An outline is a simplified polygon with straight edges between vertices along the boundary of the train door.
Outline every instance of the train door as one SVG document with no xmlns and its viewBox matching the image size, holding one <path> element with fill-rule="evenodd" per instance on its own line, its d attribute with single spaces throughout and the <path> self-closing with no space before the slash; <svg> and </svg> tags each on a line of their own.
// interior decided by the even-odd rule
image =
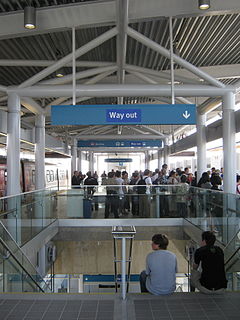
<svg viewBox="0 0 240 320">
<path fill-rule="evenodd" d="M 6 173 L 7 175 L 6 167 L 5 165 L 1 165 L 0 168 L 0 197 L 4 197 L 6 194 Z"/>
</svg>

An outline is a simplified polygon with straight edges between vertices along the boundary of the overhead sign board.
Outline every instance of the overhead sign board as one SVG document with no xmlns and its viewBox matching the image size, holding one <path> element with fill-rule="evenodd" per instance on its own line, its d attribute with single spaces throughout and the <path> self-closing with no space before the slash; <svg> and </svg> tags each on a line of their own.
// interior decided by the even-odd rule
<svg viewBox="0 0 240 320">
<path fill-rule="evenodd" d="M 119 162 L 120 163 L 130 162 L 134 161 L 130 158 L 108 158 L 104 160 L 105 162 L 110 163 L 115 163 Z"/>
<path fill-rule="evenodd" d="M 157 147 L 162 148 L 164 143 L 160 140 L 148 140 L 144 141 L 136 140 L 131 141 L 125 140 L 107 140 L 103 141 L 91 140 L 78 140 L 77 146 L 80 147 L 86 148 L 105 147 L 112 147 L 110 148 L 117 147 Z"/>
<path fill-rule="evenodd" d="M 142 105 L 66 105 L 51 106 L 51 117 L 52 125 L 96 125 L 119 124 L 119 125 L 126 124 L 181 124 L 183 125 L 196 123 L 196 106 L 192 104 L 176 104 L 172 105 L 156 104 L 146 104 Z"/>
</svg>

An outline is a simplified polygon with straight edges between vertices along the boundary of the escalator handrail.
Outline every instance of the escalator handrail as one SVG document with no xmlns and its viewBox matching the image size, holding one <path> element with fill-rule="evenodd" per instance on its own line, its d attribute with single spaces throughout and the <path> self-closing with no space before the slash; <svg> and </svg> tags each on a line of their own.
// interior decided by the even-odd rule
<svg viewBox="0 0 240 320">
<path fill-rule="evenodd" d="M 11 250 L 2 239 L 0 236 L 0 242 L 4 247 L 10 254 L 13 258 L 24 271 L 31 279 L 37 286 L 40 290 L 40 291 L 44 292 L 44 291 L 41 287 L 37 282 L 29 273 L 21 263 L 16 257 Z"/>
<path fill-rule="evenodd" d="M 238 233 L 240 233 L 240 229 L 238 229 L 238 230 L 234 235 L 229 241 L 226 245 L 224 249 L 224 252 L 227 248 L 236 237 L 237 237 Z"/>
<path fill-rule="evenodd" d="M 236 255 L 239 251 L 240 249 L 240 247 L 238 247 L 235 251 L 228 259 L 224 264 L 226 266 Z"/>
<path fill-rule="evenodd" d="M 28 258 L 24 253 L 20 247 L 12 236 L 0 220 L 0 224 L 3 229 L 8 235 L 11 240 L 24 257 L 31 266 L 36 272 L 36 274 L 38 274 L 37 270 Z M 11 250 L 12 249 L 8 249 L 8 247 L 4 240 L 0 237 L 0 241 L 4 246 L 11 254 L 17 261 L 17 257 L 16 259 L 15 255 Z M 51 291 L 50 287 L 49 287 L 40 274 L 39 275 L 41 278 L 41 282 L 42 280 L 49 289 Z M 24 268 L 19 261 L 20 266 Z M 29 274 L 28 270 L 26 273 Z"/>
</svg>

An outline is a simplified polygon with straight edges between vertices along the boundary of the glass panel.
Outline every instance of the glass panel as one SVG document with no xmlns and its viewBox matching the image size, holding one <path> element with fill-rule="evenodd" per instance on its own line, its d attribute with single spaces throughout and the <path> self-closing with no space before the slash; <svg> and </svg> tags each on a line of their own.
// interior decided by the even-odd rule
<svg viewBox="0 0 240 320">
<path fill-rule="evenodd" d="M 20 281 L 22 284 L 22 291 L 26 291 L 29 286 L 32 286 L 31 282 L 35 288 L 35 291 L 40 291 L 36 283 L 41 287 L 45 285 L 45 283 L 42 278 L 38 275 L 36 270 L 34 267 L 23 253 L 20 248 L 17 244 L 11 237 L 9 233 L 4 229 L 3 225 L 0 224 L 0 230 L 1 238 L 4 239 L 2 245 L 3 269 L 4 278 L 7 282 L 7 287 L 11 281 L 11 287 L 16 288 L 17 292 L 20 290 Z M 6 270 L 6 264 L 8 268 Z"/>
<path fill-rule="evenodd" d="M 95 274 L 88 275 L 84 274 L 56 274 L 54 278 L 54 293 L 116 293 L 114 275 L 103 275 Z M 184 274 L 177 273 L 176 278 L 176 292 L 188 292 L 188 277 Z M 140 293 L 139 274 L 132 274 L 130 279 L 129 288 L 129 293 Z M 121 275 L 118 275 L 118 288 L 117 292 L 121 292 Z"/>
<path fill-rule="evenodd" d="M 12 236 L 19 245 L 22 245 L 33 238 L 36 235 L 44 228 L 48 226 L 51 223 L 56 220 L 57 200 L 56 194 L 55 190 L 51 189 L 48 189 L 40 191 L 25 193 L 18 196 L 10 197 L 5 198 L 1 199 L 1 209 L 0 220 L 8 230 Z"/>
</svg>

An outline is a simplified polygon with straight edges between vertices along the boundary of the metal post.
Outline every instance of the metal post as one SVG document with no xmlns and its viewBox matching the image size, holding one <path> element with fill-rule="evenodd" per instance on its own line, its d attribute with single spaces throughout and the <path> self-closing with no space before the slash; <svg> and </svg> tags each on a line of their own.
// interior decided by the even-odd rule
<svg viewBox="0 0 240 320">
<path fill-rule="evenodd" d="M 169 165 L 169 150 L 168 150 L 169 148 L 168 143 L 168 139 L 165 139 L 164 146 L 164 151 L 163 149 L 164 153 L 164 163 Z"/>
<path fill-rule="evenodd" d="M 8 107 L 7 130 L 7 171 L 8 175 L 7 184 L 7 195 L 15 195 L 20 193 L 20 106 L 20 100 L 18 95 L 14 93 L 11 93 L 8 98 Z"/>
<path fill-rule="evenodd" d="M 223 100 L 223 160 L 224 173 L 223 180 L 223 188 L 225 193 L 227 193 L 223 203 L 224 208 L 223 213 L 224 213 L 223 220 L 223 241 L 227 242 L 234 236 L 238 229 L 238 221 L 236 217 L 236 198 L 232 194 L 236 194 L 236 148 L 235 135 L 236 131 L 235 124 L 235 117 L 234 113 L 235 105 L 235 99 L 234 95 L 231 91 L 230 93 L 224 95 Z"/>
<path fill-rule="evenodd" d="M 234 112 L 235 106 L 235 98 L 233 92 L 228 92 L 230 93 L 225 94 L 223 98 L 223 141 L 224 159 L 223 163 L 224 171 L 224 192 L 236 194 L 236 152 L 235 133 L 236 133 Z"/>
<path fill-rule="evenodd" d="M 71 151 L 72 159 L 71 163 L 72 175 L 75 170 L 76 172 L 77 167 L 76 167 L 77 151 L 76 139 L 73 139 L 73 143 L 71 147 Z"/>
<path fill-rule="evenodd" d="M 43 115 L 36 115 L 35 124 L 35 141 L 36 145 L 35 146 L 35 166 L 36 174 L 35 172 L 36 182 L 35 189 L 37 190 L 46 188 L 45 187 L 45 116 Z"/>
<path fill-rule="evenodd" d="M 76 103 L 76 49 L 75 32 L 75 27 L 73 27 L 72 30 L 72 76 L 73 94 L 73 105 L 77 104 Z"/>
<path fill-rule="evenodd" d="M 174 87 L 174 69 L 173 52 L 173 36 L 172 21 L 172 17 L 169 17 L 169 25 L 170 43 L 170 57 L 171 75 L 171 98 L 172 104 L 175 104 Z"/>
<path fill-rule="evenodd" d="M 94 172 L 94 152 L 93 151 L 89 151 L 89 172 L 90 170 L 93 175 Z"/>
<path fill-rule="evenodd" d="M 206 128 L 205 124 L 206 120 L 206 116 L 205 114 L 203 115 L 198 112 L 197 113 L 197 180 L 198 182 L 201 177 L 202 173 L 206 171 L 207 166 L 206 155 Z"/>
<path fill-rule="evenodd" d="M 77 154 L 78 158 L 77 164 L 78 163 L 77 167 L 78 171 L 82 171 L 82 154 L 81 150 L 78 150 Z"/>
<path fill-rule="evenodd" d="M 158 150 L 158 169 L 161 169 L 161 152 L 162 151 Z"/>
<path fill-rule="evenodd" d="M 126 238 L 124 237 L 122 237 L 122 262 L 121 260 L 122 268 L 122 297 L 124 301 L 126 298 Z"/>
</svg>

